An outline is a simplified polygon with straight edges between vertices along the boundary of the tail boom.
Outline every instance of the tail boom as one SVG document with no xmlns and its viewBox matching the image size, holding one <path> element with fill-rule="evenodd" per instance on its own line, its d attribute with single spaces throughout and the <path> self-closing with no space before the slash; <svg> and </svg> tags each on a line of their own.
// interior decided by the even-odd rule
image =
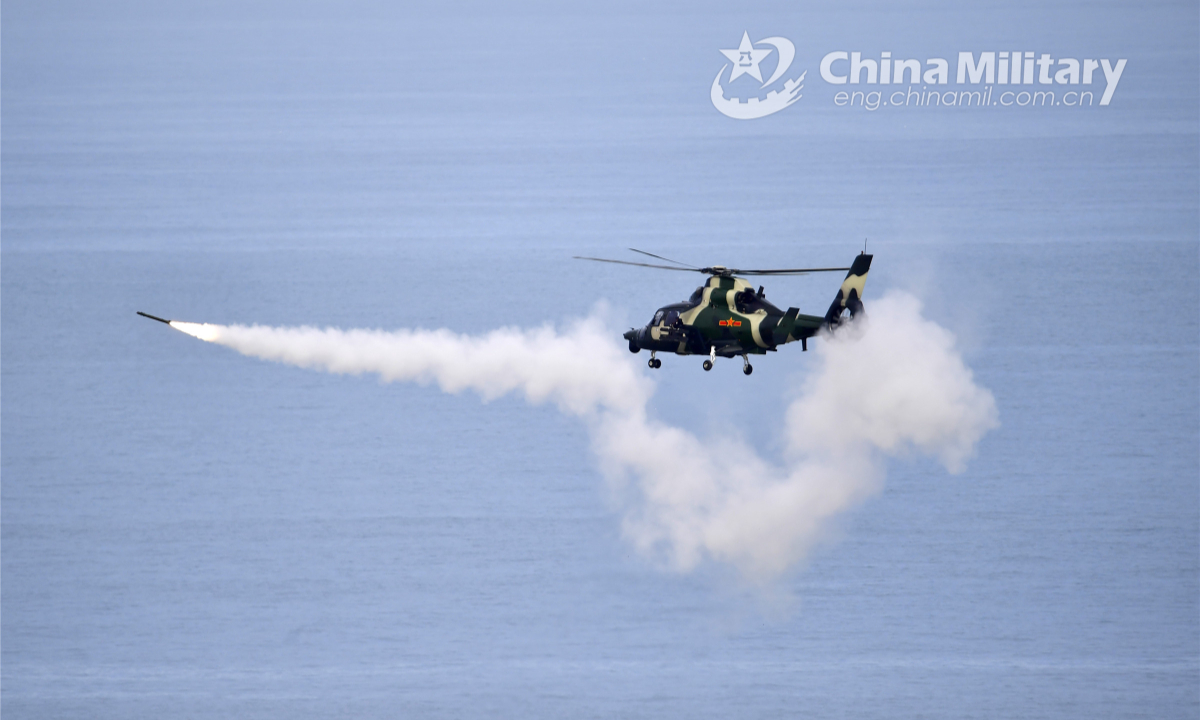
<svg viewBox="0 0 1200 720">
<path fill-rule="evenodd" d="M 866 279 L 873 256 L 864 253 L 857 256 L 828 311 L 823 317 L 799 313 L 797 308 L 791 307 L 773 330 L 773 339 L 776 346 L 800 340 L 807 350 L 807 339 L 816 335 L 824 328 L 834 328 L 844 322 L 843 313 L 849 309 L 851 318 L 863 312 L 863 304 L 861 299 Z"/>
</svg>

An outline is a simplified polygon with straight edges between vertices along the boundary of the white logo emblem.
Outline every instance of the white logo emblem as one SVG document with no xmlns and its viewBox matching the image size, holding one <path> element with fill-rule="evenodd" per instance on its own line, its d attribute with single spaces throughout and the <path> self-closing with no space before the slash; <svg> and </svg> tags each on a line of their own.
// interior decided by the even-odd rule
<svg viewBox="0 0 1200 720">
<path fill-rule="evenodd" d="M 795 55 L 795 48 L 792 42 L 782 37 L 768 37 L 753 44 L 745 31 L 738 49 L 719 50 L 733 64 L 726 86 L 731 86 L 741 75 L 747 75 L 762 83 L 758 90 L 767 88 L 781 78 L 790 67 Z M 736 97 L 727 99 L 720 79 L 731 65 L 726 64 L 718 73 L 712 84 L 711 99 L 717 110 L 728 117 L 742 120 L 760 118 L 777 112 L 789 106 L 800 98 L 806 71 L 793 80 L 786 80 L 781 88 L 768 92 L 766 98 L 751 97 L 744 101 Z M 759 65 L 773 50 L 778 54 L 778 62 L 769 79 L 764 83 Z M 770 48 L 756 48 L 755 44 L 772 46 Z"/>
</svg>

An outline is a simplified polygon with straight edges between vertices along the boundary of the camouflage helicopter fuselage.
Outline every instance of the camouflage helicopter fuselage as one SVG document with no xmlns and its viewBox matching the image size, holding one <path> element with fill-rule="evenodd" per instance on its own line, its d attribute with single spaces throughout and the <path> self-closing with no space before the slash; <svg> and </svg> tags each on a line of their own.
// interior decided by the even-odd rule
<svg viewBox="0 0 1200 720">
<path fill-rule="evenodd" d="M 823 316 L 801 314 L 797 308 L 792 307 L 785 312 L 766 300 L 761 287 L 757 290 L 745 279 L 728 274 L 715 274 L 686 301 L 665 306 L 659 309 L 646 327 L 631 329 L 624 334 L 632 353 L 643 349 L 685 355 L 691 354 L 730 357 L 769 353 L 781 345 L 799 340 L 807 350 L 807 339 L 815 335 L 824 327 L 834 327 L 841 323 L 843 313 L 848 310 L 852 316 L 862 310 L 861 296 L 872 256 L 863 254 L 856 258 L 827 313 Z"/>
</svg>

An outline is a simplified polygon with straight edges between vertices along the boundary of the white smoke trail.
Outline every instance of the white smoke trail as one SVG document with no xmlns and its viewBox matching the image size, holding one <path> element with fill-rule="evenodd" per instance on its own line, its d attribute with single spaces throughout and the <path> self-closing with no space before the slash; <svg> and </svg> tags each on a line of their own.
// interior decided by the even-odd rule
<svg viewBox="0 0 1200 720">
<path fill-rule="evenodd" d="M 992 393 L 976 385 L 949 332 L 922 317 L 917 299 L 895 292 L 873 303 L 870 315 L 816 344 L 813 368 L 787 413 L 784 463 L 771 463 L 745 442 L 705 438 L 649 418 L 646 408 L 655 387 L 606 326 L 593 317 L 558 331 L 549 326 L 525 330 L 506 327 L 481 336 L 460 335 L 444 330 L 375 331 L 170 323 L 176 329 L 254 357 L 343 374 L 375 373 L 386 381 L 435 382 L 446 392 L 470 389 L 487 399 L 519 391 L 532 403 L 553 402 L 565 413 L 585 418 L 604 474 L 634 492 L 624 517 L 624 534 L 641 550 L 685 572 L 707 558 L 733 565 L 749 580 L 765 584 L 795 566 L 822 537 L 831 519 L 880 490 L 887 457 L 915 452 L 938 458 L 949 472 L 961 472 L 982 436 L 999 423 Z"/>
</svg>

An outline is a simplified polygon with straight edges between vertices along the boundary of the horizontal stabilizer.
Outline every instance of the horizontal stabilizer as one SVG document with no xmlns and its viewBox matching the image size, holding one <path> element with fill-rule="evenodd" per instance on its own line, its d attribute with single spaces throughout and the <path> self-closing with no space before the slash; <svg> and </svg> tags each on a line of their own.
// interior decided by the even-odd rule
<svg viewBox="0 0 1200 720">
<path fill-rule="evenodd" d="M 795 337 L 791 336 L 795 326 L 795 321 L 800 310 L 795 307 L 790 307 L 786 313 L 773 330 L 773 339 L 775 345 L 782 345 Z"/>
</svg>

